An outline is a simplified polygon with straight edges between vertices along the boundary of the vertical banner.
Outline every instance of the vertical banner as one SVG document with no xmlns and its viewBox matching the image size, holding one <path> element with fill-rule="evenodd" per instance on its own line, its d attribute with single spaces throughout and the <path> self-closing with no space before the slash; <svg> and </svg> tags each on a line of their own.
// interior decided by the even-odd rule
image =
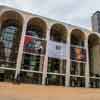
<svg viewBox="0 0 100 100">
<path fill-rule="evenodd" d="M 48 43 L 48 57 L 60 59 L 66 59 L 67 57 L 67 44 L 63 43 L 61 43 L 49 40 Z"/>
<path fill-rule="evenodd" d="M 15 51 L 14 50 L 15 46 L 14 48 L 14 37 L 16 33 L 17 29 L 15 26 L 9 26 L 5 28 L 4 28 L 2 32 L 2 38 L 1 36 L 4 46 L 5 47 L 1 49 L 4 49 L 5 55 L 6 60 L 7 62 L 11 60 L 12 62 L 12 55 L 14 55 Z M 14 60 L 14 59 L 13 58 L 13 60 Z"/>
</svg>

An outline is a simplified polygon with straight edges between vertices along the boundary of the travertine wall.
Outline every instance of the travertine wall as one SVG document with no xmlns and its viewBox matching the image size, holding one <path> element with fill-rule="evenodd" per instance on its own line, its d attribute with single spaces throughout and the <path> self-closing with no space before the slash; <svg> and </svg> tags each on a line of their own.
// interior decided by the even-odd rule
<svg viewBox="0 0 100 100">
<path fill-rule="evenodd" d="M 97 45 L 93 47 L 93 59 L 92 57 L 93 61 L 94 73 L 96 74 L 100 74 L 100 45 Z"/>
</svg>

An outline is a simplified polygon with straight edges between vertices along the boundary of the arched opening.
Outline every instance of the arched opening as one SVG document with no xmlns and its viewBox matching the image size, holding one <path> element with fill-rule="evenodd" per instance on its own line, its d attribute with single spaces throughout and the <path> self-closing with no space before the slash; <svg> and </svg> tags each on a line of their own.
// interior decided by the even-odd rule
<svg viewBox="0 0 100 100">
<path fill-rule="evenodd" d="M 22 69 L 21 74 L 22 82 L 27 83 L 32 83 L 41 84 L 42 80 L 42 74 L 43 70 L 44 60 L 46 49 L 46 40 L 47 26 L 46 22 L 42 19 L 37 17 L 30 19 L 27 25 L 26 33 L 25 38 L 24 47 L 24 51 L 22 60 L 22 64 L 21 69 Z M 30 70 L 31 72 L 31 73 L 29 72 Z"/>
<path fill-rule="evenodd" d="M 48 71 L 46 81 L 47 79 L 46 83 L 49 85 L 65 85 L 65 81 L 66 65 L 66 50 L 67 40 L 66 42 L 67 38 L 67 30 L 65 26 L 61 24 L 57 23 L 58 24 L 54 24 L 51 28 L 50 33 L 50 39 L 48 45 L 49 46 L 48 51 Z"/>
<path fill-rule="evenodd" d="M 30 19 L 27 25 L 27 28 L 26 35 L 28 35 L 40 38 L 46 38 L 47 26 L 45 21 L 40 18 L 33 18 L 31 19 Z"/>
<path fill-rule="evenodd" d="M 46 44 L 45 40 L 46 40 L 47 27 L 46 22 L 39 18 L 34 18 L 30 19 L 27 25 L 26 33 L 25 40 L 24 51 L 26 52 L 40 54 L 45 54 L 45 48 Z"/>
<path fill-rule="evenodd" d="M 66 27 L 61 24 L 55 24 L 51 27 L 50 36 L 50 40 L 58 42 L 66 43 L 67 37 L 67 32 Z"/>
<path fill-rule="evenodd" d="M 18 53 L 19 46 L 22 30 L 23 20 L 22 16 L 18 13 L 13 11 L 7 11 L 3 13 L 1 17 L 1 27 L 0 32 L 1 30 L 0 37 L 0 45 L 1 43 L 0 48 L 0 67 L 8 67 L 15 70 L 16 66 L 17 57 Z M 3 70 L 0 72 L 5 73 L 5 78 L 3 79 L 11 79 L 9 78 L 14 77 L 14 72 L 16 71 Z"/>
<path fill-rule="evenodd" d="M 78 29 L 74 29 L 73 31 L 72 29 L 71 35 L 71 39 L 70 46 L 71 44 L 70 51 L 70 55 L 71 63 L 70 67 L 71 65 L 70 70 L 71 75 L 70 82 L 71 86 L 76 87 L 85 87 L 85 70 L 86 56 L 86 51 L 84 47 L 85 43 L 84 44 L 85 40 L 84 42 L 85 38 L 85 33 Z"/>
<path fill-rule="evenodd" d="M 89 58 L 89 63 L 90 75 L 91 79 L 90 77 L 90 83 L 91 87 L 100 87 L 100 86 L 99 83 L 100 85 L 100 80 L 96 79 L 99 77 L 100 77 L 100 59 L 99 61 L 100 57 L 100 37 L 95 34 L 90 34 L 88 38 L 88 44 Z M 93 77 L 95 78 L 92 78 Z"/>
<path fill-rule="evenodd" d="M 81 30 L 77 29 L 73 29 L 75 30 L 72 30 L 71 35 L 71 45 L 84 46 L 85 32 L 84 34 Z"/>
</svg>

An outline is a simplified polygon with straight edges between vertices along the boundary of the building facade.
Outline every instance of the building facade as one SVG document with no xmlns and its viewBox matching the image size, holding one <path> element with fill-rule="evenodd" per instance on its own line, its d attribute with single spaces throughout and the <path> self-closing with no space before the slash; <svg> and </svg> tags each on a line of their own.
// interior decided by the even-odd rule
<svg viewBox="0 0 100 100">
<path fill-rule="evenodd" d="M 100 87 L 100 67 L 99 69 L 100 63 L 99 59 L 100 57 L 100 50 L 96 48 L 98 47 L 96 46 L 100 46 L 100 34 L 72 25 L 61 22 L 43 17 L 18 10 L 13 8 L 2 6 L 0 6 L 0 81 L 8 81 L 12 82 L 15 79 L 20 78 L 20 82 L 25 83 L 37 84 L 48 85 L 54 85 L 72 87 Z"/>
</svg>

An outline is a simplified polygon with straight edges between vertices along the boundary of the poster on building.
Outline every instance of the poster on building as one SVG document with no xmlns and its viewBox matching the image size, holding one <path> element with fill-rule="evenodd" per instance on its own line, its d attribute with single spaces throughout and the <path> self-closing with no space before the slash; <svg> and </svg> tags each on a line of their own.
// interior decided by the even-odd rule
<svg viewBox="0 0 100 100">
<path fill-rule="evenodd" d="M 13 59 L 13 55 L 16 56 L 13 54 L 17 54 L 14 52 L 17 52 L 13 49 L 15 48 L 14 43 L 14 39 L 17 39 L 15 37 L 17 29 L 15 26 L 9 26 L 5 27 L 2 31 L 0 43 L 0 59 L 2 59 L 6 61 L 7 62 L 11 60 L 12 61 L 11 59 L 16 60 L 14 59 Z M 15 42 L 15 44 L 16 44 L 16 43 Z"/>
<path fill-rule="evenodd" d="M 29 36 L 25 36 L 24 49 L 25 52 L 34 53 L 42 53 L 43 55 L 45 47 L 45 42 L 41 40 L 33 38 L 34 37 Z"/>
<path fill-rule="evenodd" d="M 49 40 L 48 43 L 48 57 L 59 59 L 66 59 L 68 54 L 67 55 L 67 51 L 68 45 L 66 44 L 57 42 Z"/>
<path fill-rule="evenodd" d="M 73 60 L 82 61 L 86 61 L 86 50 L 82 48 L 72 47 L 71 48 L 71 59 Z"/>
</svg>

